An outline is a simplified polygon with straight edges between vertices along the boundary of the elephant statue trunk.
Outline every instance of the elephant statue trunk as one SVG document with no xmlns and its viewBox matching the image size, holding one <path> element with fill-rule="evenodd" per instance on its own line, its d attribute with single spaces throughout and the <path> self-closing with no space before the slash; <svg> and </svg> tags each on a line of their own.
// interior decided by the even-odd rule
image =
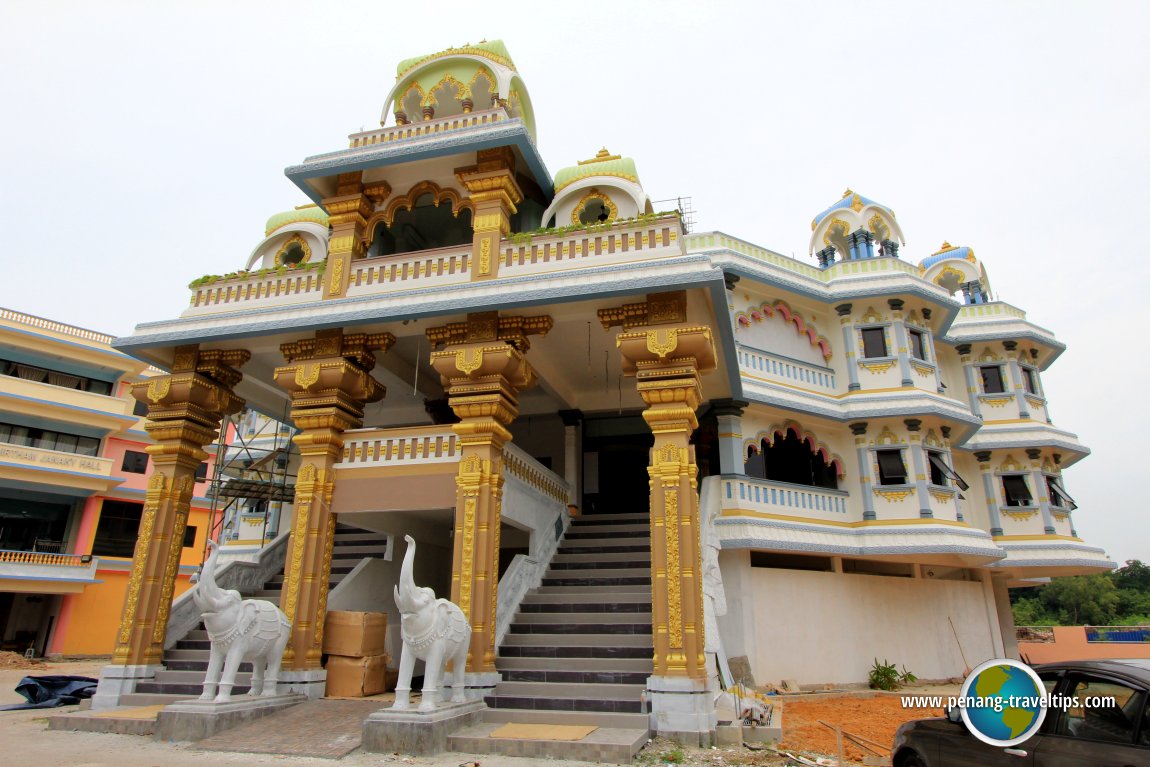
<svg viewBox="0 0 1150 767">
<path fill-rule="evenodd" d="M 431 588 L 416 586 L 413 573 L 416 544 L 410 535 L 405 535 L 407 547 L 402 564 L 399 583 L 394 589 L 394 597 L 401 616 L 401 628 L 402 646 L 398 678 L 393 708 L 401 710 L 410 708 L 410 685 L 416 659 L 426 662 L 420 711 L 432 711 L 437 707 L 441 682 L 447 661 L 453 662 L 452 703 L 465 703 L 464 676 L 472 629 L 461 609 L 447 599 L 437 598 Z"/>
<path fill-rule="evenodd" d="M 214 576 L 220 548 L 210 539 L 208 543 L 210 552 L 192 596 L 201 613 L 204 625 L 211 641 L 210 658 L 200 701 L 229 702 L 239 666 L 246 659 L 254 664 L 249 695 L 269 697 L 276 695 L 279 672 L 283 654 L 290 636 L 291 625 L 286 616 L 276 605 L 267 600 L 243 599 L 238 591 L 220 589 Z"/>
</svg>

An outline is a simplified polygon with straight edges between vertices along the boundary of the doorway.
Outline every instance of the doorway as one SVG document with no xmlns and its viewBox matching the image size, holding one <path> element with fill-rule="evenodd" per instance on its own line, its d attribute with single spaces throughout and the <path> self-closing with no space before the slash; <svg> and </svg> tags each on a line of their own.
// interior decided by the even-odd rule
<svg viewBox="0 0 1150 767">
<path fill-rule="evenodd" d="M 599 417 L 588 415 L 583 424 L 583 496 L 584 514 L 645 514 L 649 512 L 649 495 L 648 472 L 650 450 L 654 442 L 652 432 L 638 413 Z"/>
</svg>

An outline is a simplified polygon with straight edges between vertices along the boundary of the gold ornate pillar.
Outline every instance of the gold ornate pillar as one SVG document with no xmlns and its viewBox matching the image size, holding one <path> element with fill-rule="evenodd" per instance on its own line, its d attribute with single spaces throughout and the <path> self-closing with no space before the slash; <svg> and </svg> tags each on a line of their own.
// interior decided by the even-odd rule
<svg viewBox="0 0 1150 767">
<path fill-rule="evenodd" d="M 472 281 L 489 279 L 497 276 L 500 257 L 500 241 L 510 230 L 510 218 L 517 210 L 517 204 L 523 200 L 523 194 L 515 179 L 515 159 L 511 148 L 502 147 L 478 151 L 477 165 L 456 170 L 456 177 L 467 189 L 474 205 L 473 220 L 474 237 L 473 242 L 471 276 Z"/>
<path fill-rule="evenodd" d="M 714 370 L 716 364 L 711 328 L 686 324 L 686 295 L 681 292 L 648 295 L 648 301 L 598 312 L 605 329 L 621 324 L 625 330 L 616 337 L 625 375 L 637 378 L 637 389 L 647 407 L 642 415 L 655 436 L 649 465 L 652 569 L 652 609 L 655 677 L 686 677 L 697 680 L 706 679 L 702 574 L 697 478 L 698 471 L 690 438 L 698 423 L 695 413 L 702 399 L 700 374 Z"/>
<path fill-rule="evenodd" d="M 384 183 L 365 189 L 361 182 L 362 172 L 339 174 L 337 185 L 337 195 L 323 200 L 323 206 L 329 215 L 330 233 L 328 243 L 328 255 L 324 273 L 323 298 L 341 298 L 345 296 L 354 260 L 364 258 L 370 237 L 365 225 L 374 211 L 374 206 L 390 193 L 390 187 Z"/>
<path fill-rule="evenodd" d="M 333 466 L 342 454 L 344 430 L 361 426 L 364 404 L 382 399 L 386 389 L 369 374 L 375 365 L 374 351 L 386 351 L 396 342 L 392 334 L 345 334 L 339 329 L 318 331 L 314 337 L 280 345 L 287 364 L 274 370 L 275 383 L 290 393 L 292 402 L 291 417 L 300 432 L 293 438 L 302 455 L 295 491 L 295 514 L 289 539 L 281 606 L 292 625 L 292 635 L 284 656 L 284 669 L 292 670 L 319 669 L 336 519 L 330 508 L 334 487 Z"/>
<path fill-rule="evenodd" d="M 451 600 L 460 606 L 472 627 L 471 648 L 468 658 L 467 672 L 478 673 L 495 672 L 495 636 L 503 475 L 502 448 L 511 437 L 507 427 L 518 415 L 517 392 L 535 385 L 535 374 L 525 356 L 529 334 L 544 334 L 552 328 L 551 317 L 499 317 L 497 312 L 468 315 L 468 321 L 430 329 L 426 333 L 433 347 L 446 346 L 431 353 L 431 361 L 447 391 L 451 408 L 461 420 L 452 426 L 461 443 L 461 456 L 456 480 L 457 494 L 454 527 Z"/>
<path fill-rule="evenodd" d="M 208 457 L 202 448 L 216 439 L 222 417 L 239 411 L 245 403 L 231 391 L 243 376 L 236 369 L 251 357 L 246 350 L 200 350 L 197 344 L 176 348 L 171 373 L 133 385 L 132 396 L 148 406 L 148 420 L 144 428 L 156 443 L 146 448 L 154 463 L 148 486 L 112 664 L 130 666 L 156 665 L 161 662 L 167 625 L 183 544 L 183 539 L 198 466 Z"/>
</svg>

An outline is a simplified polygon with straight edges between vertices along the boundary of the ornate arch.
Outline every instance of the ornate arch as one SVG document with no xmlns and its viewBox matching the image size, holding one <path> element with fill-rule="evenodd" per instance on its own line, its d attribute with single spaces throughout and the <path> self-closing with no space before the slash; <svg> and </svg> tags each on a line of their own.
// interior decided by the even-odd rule
<svg viewBox="0 0 1150 767">
<path fill-rule="evenodd" d="M 427 91 L 421 102 L 421 106 L 439 105 L 439 102 L 436 96 L 436 92 L 442 88 L 455 87 L 455 98 L 460 101 L 471 98 L 471 91 L 469 86 L 455 78 L 452 74 L 448 73 L 443 76 L 438 82 Z"/>
<path fill-rule="evenodd" d="M 760 454 L 763 441 L 772 447 L 777 437 L 785 439 L 788 432 L 794 434 L 796 439 L 809 445 L 811 452 L 821 456 L 825 464 L 834 466 L 836 474 L 840 479 L 845 478 L 845 463 L 841 457 L 835 453 L 812 432 L 804 430 L 802 426 L 796 421 L 788 420 L 781 425 L 773 424 L 768 429 L 759 431 L 754 438 L 745 440 L 742 451 L 745 457 L 751 453 Z"/>
<path fill-rule="evenodd" d="M 608 214 L 607 224 L 613 222 L 618 218 L 618 208 L 608 195 L 601 192 L 596 188 L 592 188 L 578 201 L 572 211 L 571 222 L 574 226 L 582 223 L 580 217 L 587 204 L 593 200 L 598 200 L 602 203 Z"/>
<path fill-rule="evenodd" d="M 777 313 L 783 318 L 785 323 L 793 324 L 798 334 L 807 336 L 811 345 L 820 347 L 824 360 L 830 360 L 832 353 L 829 340 L 818 332 L 817 328 L 806 322 L 798 312 L 790 308 L 786 301 L 778 300 L 773 303 L 766 301 L 759 306 L 735 314 L 735 320 L 740 326 L 749 327 L 752 322 L 759 323 L 765 318 L 773 317 Z"/>
<path fill-rule="evenodd" d="M 383 223 L 390 227 L 394 221 L 395 215 L 401 210 L 413 211 L 416 202 L 423 194 L 432 194 L 436 208 L 445 201 L 450 204 L 453 216 L 457 217 L 462 210 L 467 210 L 474 214 L 474 205 L 471 200 L 462 198 L 458 192 L 451 188 L 442 188 L 432 181 L 424 180 L 415 184 L 406 194 L 393 198 L 384 210 L 378 211 L 368 219 L 365 230 L 369 239 L 377 224 Z"/>
</svg>

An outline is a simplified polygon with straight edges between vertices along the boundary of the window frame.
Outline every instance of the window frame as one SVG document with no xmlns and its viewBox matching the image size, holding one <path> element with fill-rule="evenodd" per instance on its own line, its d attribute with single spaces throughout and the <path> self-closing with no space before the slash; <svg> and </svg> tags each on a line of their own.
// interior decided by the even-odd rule
<svg viewBox="0 0 1150 767">
<path fill-rule="evenodd" d="M 862 359 L 885 359 L 890 357 L 890 346 L 887 339 L 885 326 L 869 326 L 859 328 L 860 336 L 862 343 L 863 350 Z M 871 355 L 868 350 L 868 333 L 872 339 L 874 333 L 877 333 L 882 345 L 882 353 L 878 355 Z"/>
<path fill-rule="evenodd" d="M 1048 495 L 1050 505 L 1056 508 L 1071 511 L 1076 510 L 1078 506 L 1075 500 L 1068 494 L 1063 485 L 1059 475 L 1048 474 L 1044 474 L 1047 485 Z M 1064 504 L 1054 502 L 1056 496 L 1067 502 Z"/>
<path fill-rule="evenodd" d="M 908 345 L 911 358 L 924 362 L 930 362 L 926 354 L 927 340 L 925 332 L 914 328 L 908 328 Z M 917 342 L 917 354 L 916 351 L 916 340 Z"/>
<path fill-rule="evenodd" d="M 1000 484 L 1002 489 L 1006 507 L 1013 508 L 1034 508 L 1036 504 L 1034 495 L 1026 481 L 1026 474 L 1022 473 L 1010 473 L 1000 475 Z M 1010 489 L 1008 482 L 1015 480 L 1020 481 L 1027 497 L 1023 499 L 1015 496 Z"/>
<path fill-rule="evenodd" d="M 1031 366 L 1019 364 L 1024 390 L 1027 394 L 1037 397 L 1043 397 L 1039 383 L 1038 373 L 1037 369 Z"/>
<path fill-rule="evenodd" d="M 148 470 L 150 457 L 146 452 L 128 449 L 124 453 L 121 463 L 121 471 L 126 473 L 141 474 L 146 474 Z M 142 465 L 139 464 L 142 458 Z"/>
<path fill-rule="evenodd" d="M 981 364 L 977 366 L 979 373 L 982 394 L 1007 394 L 1007 384 L 1002 364 Z M 988 388 L 987 380 L 985 372 L 989 370 L 994 370 L 997 372 L 999 389 L 995 390 Z"/>
<path fill-rule="evenodd" d="M 1150 725 L 1150 691 L 1137 682 L 1086 669 L 1068 669 L 1062 672 L 1059 688 L 1061 696 L 1073 697 L 1080 683 L 1120 686 L 1131 691 L 1131 696 L 1140 704 L 1134 715 L 1128 740 L 1101 739 L 1086 737 L 1078 733 L 1061 731 L 1068 718 L 1070 709 L 1054 708 L 1043 727 L 1044 734 L 1057 738 L 1063 738 L 1083 743 L 1096 743 L 1141 750 L 1146 749 L 1150 741 L 1145 737 Z M 1099 696 L 1105 696 L 1106 692 L 1101 692 Z"/>
<path fill-rule="evenodd" d="M 875 449 L 875 458 L 878 468 L 878 484 L 883 486 L 900 485 L 907 485 L 909 481 L 909 473 L 907 469 L 903 448 Z M 888 474 L 888 467 L 884 467 L 884 457 L 891 458 L 896 458 L 901 466 L 902 472 L 901 478 L 896 474 Z"/>
</svg>

